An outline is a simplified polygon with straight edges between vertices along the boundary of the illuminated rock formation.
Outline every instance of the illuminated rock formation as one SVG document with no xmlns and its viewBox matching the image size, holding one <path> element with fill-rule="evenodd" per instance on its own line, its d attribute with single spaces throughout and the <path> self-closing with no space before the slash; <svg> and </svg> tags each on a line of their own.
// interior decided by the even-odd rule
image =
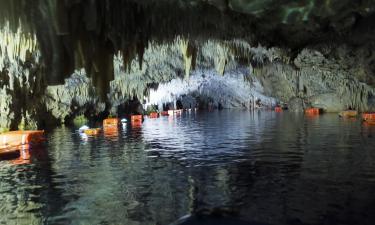
<svg viewBox="0 0 375 225">
<path fill-rule="evenodd" d="M 374 63 L 375 9 L 372 1 L 324 1 L 306 0 L 297 2 L 292 0 L 283 1 L 237 0 L 160 0 L 115 0 L 111 1 L 89 0 L 68 1 L 52 0 L 35 0 L 32 4 L 25 0 L 2 0 L 0 10 L 0 127 L 16 128 L 23 118 L 27 123 L 43 125 L 46 117 L 57 123 L 80 113 L 96 115 L 133 99 L 142 100 L 149 97 L 151 89 L 178 78 L 189 81 L 189 77 L 197 71 L 215 71 L 219 75 L 242 68 L 247 68 L 254 79 L 247 79 L 245 84 L 251 84 L 255 78 L 262 87 L 263 94 L 283 102 L 303 102 L 302 106 L 307 105 L 322 107 L 329 111 L 337 111 L 347 107 L 365 110 L 374 109 Z M 77 72 L 83 69 L 85 78 L 77 79 Z M 72 80 L 67 79 L 74 73 Z M 94 107 L 98 110 L 86 110 Z"/>
</svg>

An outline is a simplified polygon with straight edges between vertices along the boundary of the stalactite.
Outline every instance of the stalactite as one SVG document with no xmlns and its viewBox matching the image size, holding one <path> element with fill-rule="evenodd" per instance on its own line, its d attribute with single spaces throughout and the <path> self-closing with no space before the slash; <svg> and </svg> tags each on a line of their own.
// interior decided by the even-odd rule
<svg viewBox="0 0 375 225">
<path fill-rule="evenodd" d="M 136 46 L 138 58 L 139 69 L 142 70 L 143 57 L 145 49 L 144 43 L 141 41 L 140 40 Z"/>
<path fill-rule="evenodd" d="M 226 65 L 228 61 L 228 57 L 229 51 L 228 47 L 224 44 L 220 44 L 222 45 L 218 45 L 216 49 L 217 53 L 214 59 L 216 71 L 221 75 L 224 75 Z"/>
<path fill-rule="evenodd" d="M 193 61 L 193 47 L 190 45 L 189 40 L 184 39 L 182 38 L 178 38 L 179 45 L 184 59 L 185 65 L 185 79 L 189 79 L 190 71 L 192 69 Z"/>
<path fill-rule="evenodd" d="M 17 65 L 25 63 L 30 60 L 32 54 L 38 54 L 38 47 L 35 35 L 29 33 L 25 33 L 20 23 L 18 29 L 14 32 L 10 29 L 9 22 L 4 27 L 0 29 L 0 70 L 2 70 L 9 65 L 11 68 L 8 73 L 8 75 L 11 80 L 10 84 L 10 88 L 13 89 L 13 85 L 14 75 L 18 79 L 22 72 L 17 67 Z"/>
<path fill-rule="evenodd" d="M 262 66 L 267 62 L 281 61 L 287 64 L 290 59 L 288 54 L 280 53 L 280 49 L 267 49 L 261 46 L 254 48 L 248 42 L 256 44 L 260 41 L 270 44 L 289 44 L 293 50 L 307 43 L 313 38 L 323 37 L 320 32 L 327 32 L 323 25 L 338 14 L 338 18 L 346 18 L 346 10 L 335 11 L 332 7 L 331 12 L 320 11 L 310 0 L 296 6 L 293 1 L 286 1 L 280 4 L 275 4 L 271 1 L 258 2 L 234 1 L 209 1 L 205 0 L 185 1 L 104 1 L 96 0 L 84 1 L 40 0 L 31 3 L 26 0 L 2 0 L 0 11 L 0 26 L 4 26 L 4 21 L 9 22 L 11 30 L 16 30 L 20 21 L 24 26 L 24 30 L 31 33 L 35 33 L 38 38 L 40 49 L 47 72 L 44 78 L 52 85 L 62 83 L 66 77 L 70 75 L 73 70 L 81 68 L 83 63 L 89 75 L 96 63 L 91 59 L 92 55 L 98 54 L 97 46 L 104 46 L 113 54 L 120 50 L 123 54 L 124 65 L 130 72 L 132 59 L 138 56 L 138 66 L 142 71 L 143 54 L 148 40 L 172 43 L 177 36 L 189 37 L 189 41 L 182 42 L 181 50 L 184 56 L 185 64 L 185 77 L 186 79 L 194 68 L 197 42 L 203 45 L 204 40 L 234 40 L 229 47 L 230 52 L 235 48 L 236 54 L 229 54 L 245 60 L 251 59 L 254 66 Z M 371 7 L 371 1 L 361 1 L 353 3 L 356 13 L 364 16 L 369 15 L 374 11 Z M 223 74 L 229 64 L 230 58 L 219 53 L 216 60 L 218 74 Z M 295 30 L 296 36 L 290 40 L 284 36 L 280 38 L 268 28 L 277 26 L 281 35 Z M 264 20 L 265 26 L 256 26 L 254 20 L 253 16 L 260 16 L 261 20 L 271 17 L 271 19 Z M 352 26 L 342 27 L 345 32 L 338 32 L 338 37 L 345 33 L 352 35 L 348 31 Z M 22 48 L 12 48 L 12 54 L 22 53 Z M 258 8 L 263 5 L 269 10 L 263 11 Z M 308 23 L 302 23 L 309 18 L 316 18 Z M 97 76 L 105 76 L 108 74 L 99 72 Z M 286 21 L 282 28 L 276 25 Z M 289 27 L 290 19 L 295 20 Z M 263 13 L 273 11 L 273 15 Z M 236 40 L 239 36 L 245 40 Z M 292 13 L 296 17 L 291 18 Z M 259 30 L 253 30 L 255 26 Z M 319 15 L 309 15 L 316 13 Z"/>
</svg>

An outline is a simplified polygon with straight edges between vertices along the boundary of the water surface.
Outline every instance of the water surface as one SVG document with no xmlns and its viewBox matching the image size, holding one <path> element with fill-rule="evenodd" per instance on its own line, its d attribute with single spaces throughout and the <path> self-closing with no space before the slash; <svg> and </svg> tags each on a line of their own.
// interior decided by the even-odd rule
<svg viewBox="0 0 375 225">
<path fill-rule="evenodd" d="M 157 119 L 146 119 L 143 125 L 130 127 L 94 138 L 82 139 L 73 128 L 62 127 L 49 132 L 47 145 L 33 154 L 30 162 L 0 161 L 0 224 L 116 224 L 139 225 L 166 225 L 185 215 L 198 210 L 219 207 L 234 210 L 240 218 L 275 224 L 375 224 L 375 127 L 364 126 L 359 120 L 341 120 L 334 114 L 312 117 L 291 113 L 224 111 L 185 113 L 180 117 L 165 117 Z"/>
</svg>

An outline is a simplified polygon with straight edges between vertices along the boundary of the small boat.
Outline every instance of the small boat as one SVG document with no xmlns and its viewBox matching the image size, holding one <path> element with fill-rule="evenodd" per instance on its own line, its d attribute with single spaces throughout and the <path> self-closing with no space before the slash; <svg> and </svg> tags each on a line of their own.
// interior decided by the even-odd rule
<svg viewBox="0 0 375 225">
<path fill-rule="evenodd" d="M 44 131 L 42 130 L 37 130 L 33 131 L 12 131 L 1 134 L 0 135 L 0 149 L 9 147 L 13 147 L 30 144 L 38 144 L 42 143 L 46 140 L 44 137 Z"/>
<path fill-rule="evenodd" d="M 274 110 L 276 111 L 274 112 L 282 112 L 283 111 L 282 107 L 278 106 L 277 107 L 276 106 Z"/>
<path fill-rule="evenodd" d="M 341 117 L 354 117 L 358 116 L 358 112 L 355 110 L 346 110 L 339 113 L 340 118 Z"/>
<path fill-rule="evenodd" d="M 93 136 L 97 135 L 101 133 L 101 129 L 99 128 L 90 128 L 92 129 L 88 129 L 84 130 L 84 133 L 89 136 Z"/>
<path fill-rule="evenodd" d="M 305 114 L 312 115 L 318 115 L 322 113 L 322 110 L 319 108 L 309 108 L 305 109 Z"/>
<path fill-rule="evenodd" d="M 103 123 L 103 127 L 115 127 L 119 126 L 120 122 L 119 124 L 119 119 L 117 118 L 108 118 L 104 120 Z"/>
<path fill-rule="evenodd" d="M 374 125 L 375 125 L 375 112 L 370 112 L 368 113 L 363 113 L 362 116 L 363 121 L 364 121 L 369 124 Z"/>
<path fill-rule="evenodd" d="M 160 115 L 156 112 L 151 112 L 148 117 L 151 118 L 158 118 L 159 116 Z"/>
<path fill-rule="evenodd" d="M 131 115 L 131 121 L 132 123 L 137 122 L 143 122 L 143 115 Z"/>
<path fill-rule="evenodd" d="M 44 131 L 42 130 L 37 130 L 33 131 L 12 131 L 1 134 L 0 135 L 0 156 L 5 156 L 11 154 L 19 154 L 20 149 L 28 149 L 32 147 L 32 146 L 39 145 L 45 142 L 46 140 L 44 136 Z"/>
</svg>

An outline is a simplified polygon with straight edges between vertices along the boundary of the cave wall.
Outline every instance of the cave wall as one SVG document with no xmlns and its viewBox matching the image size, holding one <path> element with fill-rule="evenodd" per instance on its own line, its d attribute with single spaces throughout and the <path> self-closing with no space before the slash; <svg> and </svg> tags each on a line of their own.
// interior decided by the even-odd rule
<svg viewBox="0 0 375 225">
<path fill-rule="evenodd" d="M 109 82 L 114 79 L 112 59 L 120 50 L 125 64 L 131 63 L 132 58 L 138 57 L 141 66 L 144 52 L 149 42 L 157 42 L 161 44 L 173 41 L 178 35 L 188 39 L 184 46 L 187 60 L 192 52 L 191 40 L 201 42 L 207 40 L 231 40 L 239 38 L 254 46 L 260 43 L 264 46 L 273 46 L 286 47 L 298 52 L 311 43 L 328 43 L 345 42 L 358 45 L 373 40 L 375 24 L 373 23 L 375 12 L 374 4 L 371 0 L 354 2 L 350 0 L 332 1 L 305 0 L 297 2 L 293 0 L 273 1 L 245 0 L 189 0 L 185 1 L 177 0 L 146 0 L 142 1 L 132 0 L 114 0 L 110 1 L 92 0 L 35 0 L 32 5 L 28 0 L 2 0 L 0 10 L 0 27 L 8 24 L 11 30 L 15 31 L 22 25 L 24 33 L 30 33 L 36 36 L 42 59 L 46 71 L 44 77 L 48 85 L 63 84 L 65 79 L 73 73 L 75 69 L 85 68 L 103 100 L 109 89 Z"/>
<path fill-rule="evenodd" d="M 29 118 L 37 116 L 38 112 L 42 105 L 40 101 L 41 97 L 44 93 L 45 84 L 43 80 L 43 69 L 40 60 L 40 53 L 37 49 L 37 44 L 36 37 L 31 34 L 24 33 L 21 26 L 15 31 L 12 31 L 7 23 L 5 27 L 0 28 L 0 107 L 1 111 L 0 120 L 0 128 L 10 128 L 15 129 L 19 126 L 24 127 L 37 127 Z"/>
<path fill-rule="evenodd" d="M 326 112 L 336 112 L 350 108 L 362 111 L 370 111 L 375 110 L 373 103 L 374 95 L 374 69 L 373 64 L 375 57 L 373 50 L 373 44 L 354 48 L 343 45 L 335 47 L 319 46 L 315 46 L 315 48 L 304 48 L 290 63 L 272 62 L 254 70 L 256 75 L 262 82 L 267 94 L 274 96 L 285 102 L 291 102 L 293 106 L 292 110 L 300 111 L 305 107 L 311 106 L 323 108 Z M 298 106 L 294 105 L 297 102 L 303 103 Z"/>
<path fill-rule="evenodd" d="M 10 64 L 9 57 L 5 57 L 2 75 L 1 106 L 4 113 L 1 114 L 2 127 L 15 129 L 22 123 L 36 127 L 40 127 L 67 122 L 80 114 L 90 118 L 95 118 L 106 112 L 117 114 L 120 106 L 137 99 L 142 103 L 148 103 L 150 93 L 155 93 L 161 84 L 169 85 L 178 80 L 184 81 L 188 90 L 197 79 L 190 80 L 191 75 L 207 76 L 204 82 L 216 81 L 211 75 L 223 77 L 223 85 L 227 82 L 228 89 L 223 95 L 225 99 L 220 96 L 220 101 L 225 102 L 224 107 L 249 107 L 249 102 L 254 101 L 253 96 L 262 97 L 270 108 L 277 102 L 289 104 L 292 111 L 300 111 L 309 106 L 321 107 L 328 112 L 336 112 L 348 108 L 356 109 L 361 111 L 374 110 L 374 55 L 371 44 L 354 48 L 346 45 L 333 46 L 327 45 L 308 46 L 296 54 L 287 48 L 275 47 L 269 48 L 259 45 L 254 47 L 244 40 L 220 41 L 222 40 L 200 42 L 192 41 L 179 37 L 171 42 L 159 43 L 150 41 L 143 52 L 141 66 L 138 55 L 125 64 L 121 50 L 113 58 L 114 80 L 110 82 L 110 89 L 103 101 L 93 80 L 84 68 L 76 71 L 60 85 L 49 85 L 43 78 L 44 71 L 39 59 L 40 53 L 37 47 L 33 48 L 33 52 L 27 60 L 17 57 Z M 219 92 L 210 84 L 191 91 L 180 91 L 186 95 L 193 96 L 207 102 L 217 98 Z M 236 90 L 238 93 L 242 84 L 248 87 L 247 92 L 243 94 L 228 94 Z M 228 85 L 234 79 L 238 88 Z M 174 95 L 171 99 L 175 101 L 182 96 Z M 188 54 L 186 45 L 192 46 Z M 276 99 L 268 102 L 267 97 Z M 218 105 L 219 99 L 214 103 Z M 258 87 L 255 95 L 254 90 Z"/>
<path fill-rule="evenodd" d="M 16 129 L 20 126 L 33 128 L 62 123 L 78 115 L 95 117 L 107 110 L 115 114 L 118 107 L 129 101 L 146 99 L 152 89 L 157 89 L 158 84 L 167 84 L 176 79 L 182 79 L 188 83 L 190 75 L 200 71 L 212 71 L 220 77 L 230 72 L 248 69 L 247 75 L 238 79 L 253 87 L 256 81 L 261 84 L 261 94 L 289 104 L 292 110 L 299 111 L 308 106 L 316 106 L 332 112 L 349 107 L 363 111 L 374 110 L 374 22 L 375 9 L 371 1 L 319 1 L 309 0 L 297 2 L 293 1 L 191 0 L 187 1 L 171 0 L 154 1 L 116 0 L 110 1 L 88 0 L 63 1 L 53 0 L 36 0 L 31 4 L 25 0 L 2 0 L 0 10 L 0 127 Z"/>
</svg>

